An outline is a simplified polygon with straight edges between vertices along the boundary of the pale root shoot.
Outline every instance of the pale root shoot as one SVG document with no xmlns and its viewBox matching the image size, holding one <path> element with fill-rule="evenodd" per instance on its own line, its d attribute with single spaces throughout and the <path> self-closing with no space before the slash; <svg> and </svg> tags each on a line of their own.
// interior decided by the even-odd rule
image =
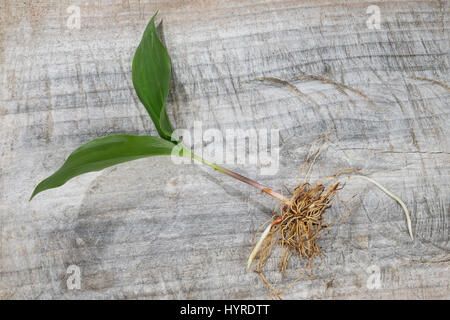
<svg viewBox="0 0 450 320">
<path fill-rule="evenodd" d="M 413 236 L 411 220 L 410 214 L 404 202 L 399 198 L 377 182 L 372 179 L 365 176 L 359 175 L 355 175 L 352 177 L 357 177 L 362 178 L 374 184 L 380 189 L 399 203 L 403 209 L 406 217 L 409 234 L 412 240 L 414 240 Z"/>
<path fill-rule="evenodd" d="M 256 244 L 249 257 L 247 264 L 247 269 L 250 269 L 252 262 L 258 253 L 267 236 L 270 232 L 272 227 L 272 224 L 269 224 L 262 234 L 260 238 Z"/>
</svg>

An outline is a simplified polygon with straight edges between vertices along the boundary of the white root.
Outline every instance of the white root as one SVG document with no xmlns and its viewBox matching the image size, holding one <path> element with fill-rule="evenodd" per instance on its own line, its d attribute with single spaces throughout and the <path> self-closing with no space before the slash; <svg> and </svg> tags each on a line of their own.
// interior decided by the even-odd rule
<svg viewBox="0 0 450 320">
<path fill-rule="evenodd" d="M 268 235 L 271 230 L 272 224 L 269 224 L 267 228 L 265 229 L 260 238 L 256 244 L 249 257 L 247 264 L 247 269 L 249 269 L 253 261 L 260 249 L 265 239 Z"/>
<path fill-rule="evenodd" d="M 362 178 L 374 184 L 380 189 L 399 203 L 403 209 L 406 217 L 409 234 L 412 240 L 414 240 L 412 231 L 412 227 L 410 214 L 404 202 L 398 197 L 389 191 L 384 187 L 377 182 L 372 179 L 365 176 L 359 175 L 355 175 L 351 177 L 357 177 Z"/>
</svg>

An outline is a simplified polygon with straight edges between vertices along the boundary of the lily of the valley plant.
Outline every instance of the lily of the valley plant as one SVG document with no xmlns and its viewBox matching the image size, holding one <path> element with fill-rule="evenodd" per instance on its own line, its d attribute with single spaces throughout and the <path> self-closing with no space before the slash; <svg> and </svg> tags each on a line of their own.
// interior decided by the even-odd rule
<svg viewBox="0 0 450 320">
<path fill-rule="evenodd" d="M 52 175 L 39 183 L 32 193 L 30 200 L 42 191 L 61 186 L 74 177 L 86 173 L 100 170 L 121 163 L 151 156 L 166 155 L 176 155 L 193 158 L 221 172 L 239 180 L 245 182 L 266 193 L 282 201 L 286 200 L 282 195 L 254 181 L 204 159 L 194 154 L 173 134 L 174 130 L 165 111 L 165 105 L 169 90 L 171 70 L 171 61 L 167 51 L 158 37 L 155 25 L 155 14 L 148 24 L 145 30 L 141 41 L 135 53 L 132 64 L 132 80 L 137 95 L 155 124 L 159 137 L 151 136 L 140 136 L 124 134 L 115 134 L 95 139 L 83 145 L 74 151 L 67 159 L 63 166 Z"/>
<path fill-rule="evenodd" d="M 320 249 L 317 245 L 318 234 L 320 230 L 328 227 L 323 221 L 322 216 L 325 210 L 329 207 L 334 195 L 338 189 L 339 182 L 327 189 L 321 184 L 311 184 L 305 183 L 294 190 L 292 197 L 288 198 L 252 180 L 206 160 L 196 155 L 173 134 L 174 130 L 165 111 L 165 105 L 169 89 L 171 70 L 171 61 L 167 51 L 158 37 L 153 16 L 146 28 L 141 41 L 135 53 L 132 64 L 132 80 L 137 95 L 149 114 L 156 127 L 159 137 L 153 136 L 142 136 L 123 134 L 114 134 L 92 140 L 75 150 L 55 173 L 38 184 L 31 196 L 30 200 L 42 191 L 61 186 L 71 179 L 82 174 L 100 170 L 121 163 L 151 156 L 166 155 L 177 155 L 183 157 L 190 157 L 203 163 L 220 172 L 246 183 L 275 198 L 281 202 L 279 215 L 275 216 L 256 245 L 248 261 L 248 267 L 257 253 L 261 250 L 260 261 L 265 261 L 266 254 L 271 247 L 269 243 L 279 235 L 285 247 L 297 252 L 300 257 L 312 258 L 320 253 Z M 403 203 L 397 198 L 390 194 L 401 203 L 405 210 L 410 228 L 409 215 Z M 264 244 L 265 239 L 269 241 Z"/>
</svg>

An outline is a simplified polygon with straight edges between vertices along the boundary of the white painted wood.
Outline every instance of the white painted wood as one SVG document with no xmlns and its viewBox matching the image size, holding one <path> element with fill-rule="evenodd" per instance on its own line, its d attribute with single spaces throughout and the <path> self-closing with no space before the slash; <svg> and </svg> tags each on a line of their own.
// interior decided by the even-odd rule
<svg viewBox="0 0 450 320">
<path fill-rule="evenodd" d="M 131 59 L 146 24 L 156 9 L 163 20 L 161 31 L 173 63 L 173 83 L 167 110 L 176 128 L 192 128 L 194 121 L 203 121 L 204 128 L 243 128 L 275 128 L 280 130 L 280 168 L 277 176 L 260 176 L 258 168 L 244 165 L 229 167 L 280 191 L 294 186 L 296 174 L 314 140 L 334 129 L 329 146 L 319 158 L 311 177 L 316 179 L 346 168 L 357 168 L 401 197 L 411 211 L 415 240 L 411 243 L 401 207 L 376 187 L 358 179 L 350 180 L 340 194 L 342 200 L 359 193 L 354 202 L 359 206 L 344 223 L 337 225 L 320 241 L 326 256 L 316 264 L 315 278 L 299 281 L 282 296 L 288 299 L 320 299 L 379 298 L 412 299 L 449 298 L 449 209 L 450 205 L 449 166 L 449 1 L 273 1 L 88 1 L 1 1 L 0 49 L 0 299 L 47 298 L 240 299 L 265 298 L 268 294 L 258 275 L 245 270 L 253 233 L 269 217 L 276 202 L 239 182 L 197 165 L 179 166 L 157 158 L 143 159 L 79 177 L 62 187 L 38 195 L 32 202 L 26 201 L 37 183 L 57 169 L 74 148 L 91 139 L 111 133 L 157 134 L 134 92 L 131 79 Z M 280 289 L 294 279 L 294 271 L 284 280 L 277 270 L 277 251 L 267 265 L 267 277 Z M 66 270 L 70 264 L 81 267 L 81 290 L 68 290 Z M 380 7 L 381 30 L 367 28 L 367 8 L 374 3 Z M 80 5 L 81 28 L 72 30 L 67 27 L 68 6 Z M 370 270 L 380 270 L 380 289 L 368 289 Z M 342 205 L 335 205 L 328 213 L 330 221 L 344 214 Z M 301 263 L 293 259 L 291 270 L 298 270 Z"/>
</svg>

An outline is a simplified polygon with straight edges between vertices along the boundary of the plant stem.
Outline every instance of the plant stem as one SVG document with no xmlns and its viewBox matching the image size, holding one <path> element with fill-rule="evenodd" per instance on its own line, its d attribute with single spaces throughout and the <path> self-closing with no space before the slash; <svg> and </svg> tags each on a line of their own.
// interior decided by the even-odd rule
<svg viewBox="0 0 450 320">
<path fill-rule="evenodd" d="M 261 191 L 261 193 L 265 193 L 280 201 L 284 202 L 288 201 L 288 199 L 271 189 L 262 185 L 259 183 L 251 179 L 218 165 L 210 162 L 196 155 L 190 151 L 187 147 L 183 146 L 184 151 L 186 151 L 188 156 L 200 162 L 213 168 L 213 169 L 225 174 L 236 179 L 240 181 L 248 184 L 252 186 Z"/>
</svg>

